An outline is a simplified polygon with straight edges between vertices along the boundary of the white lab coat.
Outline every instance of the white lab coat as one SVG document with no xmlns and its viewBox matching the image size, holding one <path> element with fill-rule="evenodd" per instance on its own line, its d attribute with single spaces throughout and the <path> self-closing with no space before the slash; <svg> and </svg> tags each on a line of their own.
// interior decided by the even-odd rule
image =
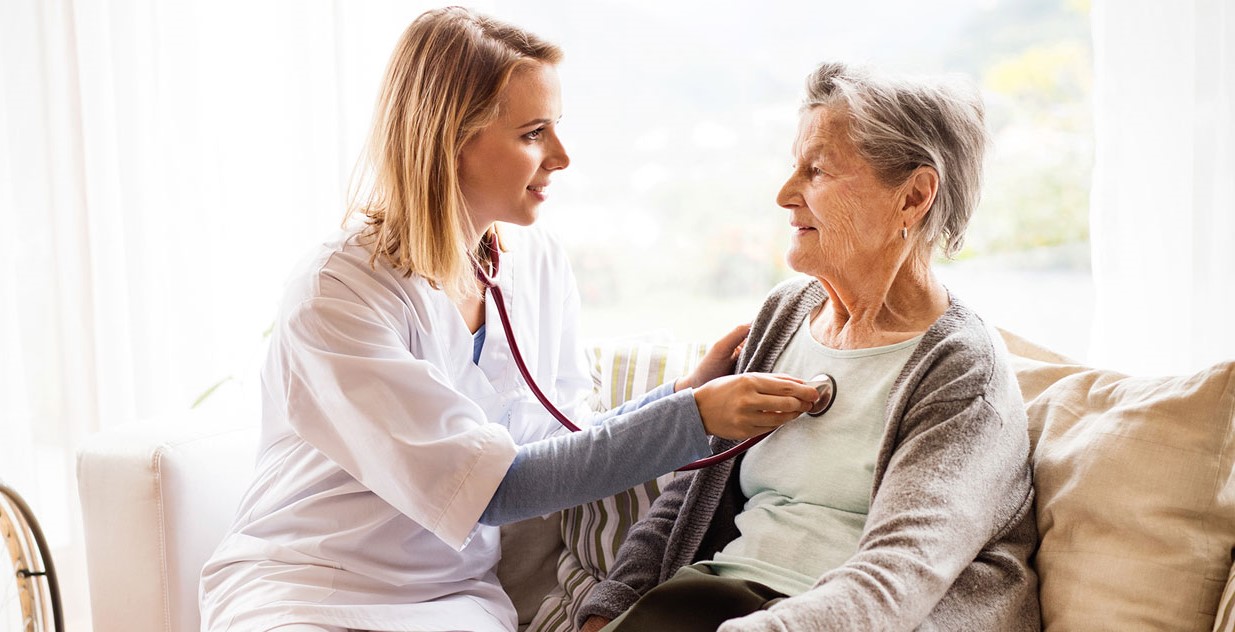
<svg viewBox="0 0 1235 632">
<path fill-rule="evenodd" d="M 500 554 L 498 529 L 476 523 L 516 454 L 516 445 L 550 436 L 561 429 L 525 389 L 491 299 L 486 305 L 487 334 L 478 366 L 472 363 L 472 337 L 454 304 L 420 277 L 405 278 L 381 263 L 371 269 L 369 251 L 348 233 L 321 248 L 295 271 L 275 329 L 263 378 L 263 433 L 256 474 L 230 531 L 202 572 L 202 630 L 263 630 L 282 623 L 313 622 L 369 630 L 427 630 L 514 631 L 517 614 L 494 575 Z M 592 383 L 577 341 L 578 296 L 572 272 L 560 246 L 539 229 L 502 226 L 504 252 L 499 280 L 525 361 L 543 390 L 569 414 L 582 415 Z"/>
</svg>

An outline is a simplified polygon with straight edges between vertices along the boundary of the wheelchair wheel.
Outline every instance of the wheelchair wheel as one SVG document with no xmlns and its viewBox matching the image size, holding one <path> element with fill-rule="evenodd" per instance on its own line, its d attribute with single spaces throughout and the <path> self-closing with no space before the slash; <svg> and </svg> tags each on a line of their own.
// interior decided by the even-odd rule
<svg viewBox="0 0 1235 632">
<path fill-rule="evenodd" d="M 43 534 L 30 508 L 14 490 L 0 482 L 0 536 L 4 552 L 0 554 L 0 606 L 0 632 L 63 632 L 63 617 L 58 584 L 53 562 Z"/>
</svg>

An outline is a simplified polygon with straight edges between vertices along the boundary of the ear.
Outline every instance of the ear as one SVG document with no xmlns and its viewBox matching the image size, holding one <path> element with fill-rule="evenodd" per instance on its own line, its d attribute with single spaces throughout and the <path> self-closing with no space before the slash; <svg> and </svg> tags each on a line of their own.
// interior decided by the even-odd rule
<svg viewBox="0 0 1235 632">
<path fill-rule="evenodd" d="M 931 207 L 938 191 L 939 183 L 939 173 L 931 166 L 920 166 L 913 171 L 902 186 L 901 211 L 904 215 L 903 220 L 905 225 L 912 226 L 922 219 Z"/>
</svg>

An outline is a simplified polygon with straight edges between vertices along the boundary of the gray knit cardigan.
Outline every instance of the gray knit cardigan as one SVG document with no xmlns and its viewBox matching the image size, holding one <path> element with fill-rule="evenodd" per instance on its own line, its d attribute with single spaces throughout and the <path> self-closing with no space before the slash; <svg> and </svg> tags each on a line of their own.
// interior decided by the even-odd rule
<svg viewBox="0 0 1235 632">
<path fill-rule="evenodd" d="M 723 624 L 720 632 L 859 630 L 962 630 L 1007 631 L 1041 630 L 1036 574 L 1029 563 L 1037 544 L 1026 415 L 1001 342 L 975 313 L 951 296 L 951 306 L 926 332 L 892 388 L 886 410 L 886 426 L 876 462 L 868 517 L 855 554 L 843 565 L 822 575 L 809 592 L 780 601 L 769 609 Z M 594 588 L 577 615 L 580 624 L 593 614 L 614 619 L 651 588 L 671 577 L 681 566 L 708 559 L 739 535 L 733 520 L 747 500 L 740 491 L 737 459 L 677 478 L 661 494 L 644 518 L 630 530 L 608 577 Z M 754 323 L 737 371 L 769 371 L 803 318 L 828 298 L 817 280 L 799 279 L 780 284 L 769 296 Z M 724 449 L 735 442 L 713 439 L 714 449 Z"/>
</svg>

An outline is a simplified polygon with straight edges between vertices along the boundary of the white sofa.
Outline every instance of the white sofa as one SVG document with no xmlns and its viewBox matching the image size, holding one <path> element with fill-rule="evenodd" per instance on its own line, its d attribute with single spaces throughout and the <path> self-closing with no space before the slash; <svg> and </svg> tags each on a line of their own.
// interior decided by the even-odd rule
<svg viewBox="0 0 1235 632">
<path fill-rule="evenodd" d="M 1223 363 L 1195 375 L 1169 378 L 1133 377 L 1080 365 L 1005 333 L 1030 418 L 1041 545 L 1035 560 L 1047 630 L 1235 630 L 1235 364 Z M 195 412 L 102 433 L 82 448 L 78 462 L 95 632 L 196 631 L 196 582 L 202 564 L 224 532 L 253 467 L 257 428 L 235 428 L 233 414 Z M 629 523 L 647 507 L 658 491 L 655 481 L 621 495 L 503 530 L 504 560 L 499 572 L 530 632 L 570 631 L 570 616 L 589 587 L 602 577 Z M 687 369 L 703 348 L 698 345 L 628 345 L 593 349 L 597 407 L 611 406 Z"/>
<path fill-rule="evenodd" d="M 90 596 L 94 632 L 193 632 L 199 629 L 197 590 L 200 570 L 229 526 L 254 468 L 258 436 L 257 425 L 236 426 L 233 411 L 204 410 L 128 425 L 94 435 L 78 453 L 78 484 L 85 530 Z M 555 568 L 563 546 L 559 531 L 559 514 L 503 527 L 503 549 L 520 551 L 504 560 L 498 572 L 515 601 L 522 623 L 526 624 L 556 583 Z"/>
<path fill-rule="evenodd" d="M 197 631 L 197 586 L 200 570 L 229 525 L 252 472 L 258 440 L 257 426 L 238 428 L 208 414 L 190 412 L 173 419 L 154 420 L 99 433 L 86 444 L 78 456 L 79 493 L 85 526 L 91 606 L 95 632 Z"/>
</svg>

